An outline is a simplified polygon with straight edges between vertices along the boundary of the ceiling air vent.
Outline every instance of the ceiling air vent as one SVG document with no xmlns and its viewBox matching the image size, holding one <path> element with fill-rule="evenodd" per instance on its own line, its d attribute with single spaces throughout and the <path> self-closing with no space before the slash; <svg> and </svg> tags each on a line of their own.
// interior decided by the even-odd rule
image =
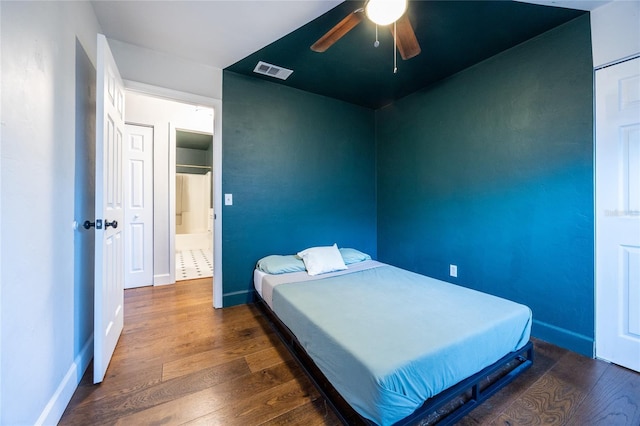
<svg viewBox="0 0 640 426">
<path fill-rule="evenodd" d="M 260 61 L 259 61 L 254 70 L 254 72 L 265 75 L 285 80 L 294 72 L 291 70 Z"/>
</svg>

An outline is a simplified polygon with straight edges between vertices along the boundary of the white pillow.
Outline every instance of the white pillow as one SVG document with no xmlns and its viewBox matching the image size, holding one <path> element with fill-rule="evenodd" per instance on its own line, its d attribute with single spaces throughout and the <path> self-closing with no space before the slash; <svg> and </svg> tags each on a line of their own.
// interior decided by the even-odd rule
<svg viewBox="0 0 640 426">
<path fill-rule="evenodd" d="M 336 244 L 332 246 L 313 247 L 302 251 L 297 254 L 303 261 L 309 275 L 317 275 L 325 273 L 348 269 Z"/>
</svg>

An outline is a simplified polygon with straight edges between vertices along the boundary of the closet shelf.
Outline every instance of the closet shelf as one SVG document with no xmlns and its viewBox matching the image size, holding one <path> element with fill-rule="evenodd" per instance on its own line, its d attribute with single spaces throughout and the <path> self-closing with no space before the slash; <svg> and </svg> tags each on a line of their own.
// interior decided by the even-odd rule
<svg viewBox="0 0 640 426">
<path fill-rule="evenodd" d="M 210 166 L 195 165 L 181 164 L 176 164 L 176 167 L 184 167 L 193 168 L 206 169 L 210 170 L 213 168 Z"/>
</svg>

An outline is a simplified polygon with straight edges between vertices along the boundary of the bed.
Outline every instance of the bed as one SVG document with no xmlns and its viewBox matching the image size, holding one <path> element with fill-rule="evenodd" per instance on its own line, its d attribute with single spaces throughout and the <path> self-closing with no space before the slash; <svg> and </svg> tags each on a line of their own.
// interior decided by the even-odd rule
<svg viewBox="0 0 640 426">
<path fill-rule="evenodd" d="M 304 250 L 296 256 L 267 256 L 259 261 L 254 272 L 254 286 L 261 306 L 276 326 L 283 340 L 345 423 L 389 425 L 419 423 L 419 419 L 431 417 L 436 422 L 453 423 L 530 366 L 533 360 L 532 344 L 529 340 L 532 317 L 531 310 L 524 305 L 424 276 L 373 260 L 369 256 L 354 249 L 339 249 L 335 246 L 310 248 L 312 254 L 320 252 L 320 268 L 307 258 Z M 334 259 L 325 265 L 328 252 Z"/>
</svg>

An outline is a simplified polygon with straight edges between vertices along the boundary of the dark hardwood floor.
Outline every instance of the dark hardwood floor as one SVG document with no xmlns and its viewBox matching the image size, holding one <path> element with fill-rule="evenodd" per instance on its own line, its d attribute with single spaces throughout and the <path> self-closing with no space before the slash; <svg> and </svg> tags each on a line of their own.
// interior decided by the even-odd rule
<svg viewBox="0 0 640 426">
<path fill-rule="evenodd" d="M 260 425 L 338 425 L 339 421 L 289 354 L 258 309 L 250 305 L 213 310 L 211 278 L 180 282 L 172 286 L 138 288 L 125 291 L 125 322 L 124 329 L 103 383 L 93 386 L 91 366 L 84 376 L 61 420 L 60 425 L 145 424 Z M 470 413 L 458 424 L 465 425 L 640 425 L 640 374 L 600 361 L 587 358 L 539 340 L 535 340 L 535 364 L 517 379 Z"/>
</svg>

